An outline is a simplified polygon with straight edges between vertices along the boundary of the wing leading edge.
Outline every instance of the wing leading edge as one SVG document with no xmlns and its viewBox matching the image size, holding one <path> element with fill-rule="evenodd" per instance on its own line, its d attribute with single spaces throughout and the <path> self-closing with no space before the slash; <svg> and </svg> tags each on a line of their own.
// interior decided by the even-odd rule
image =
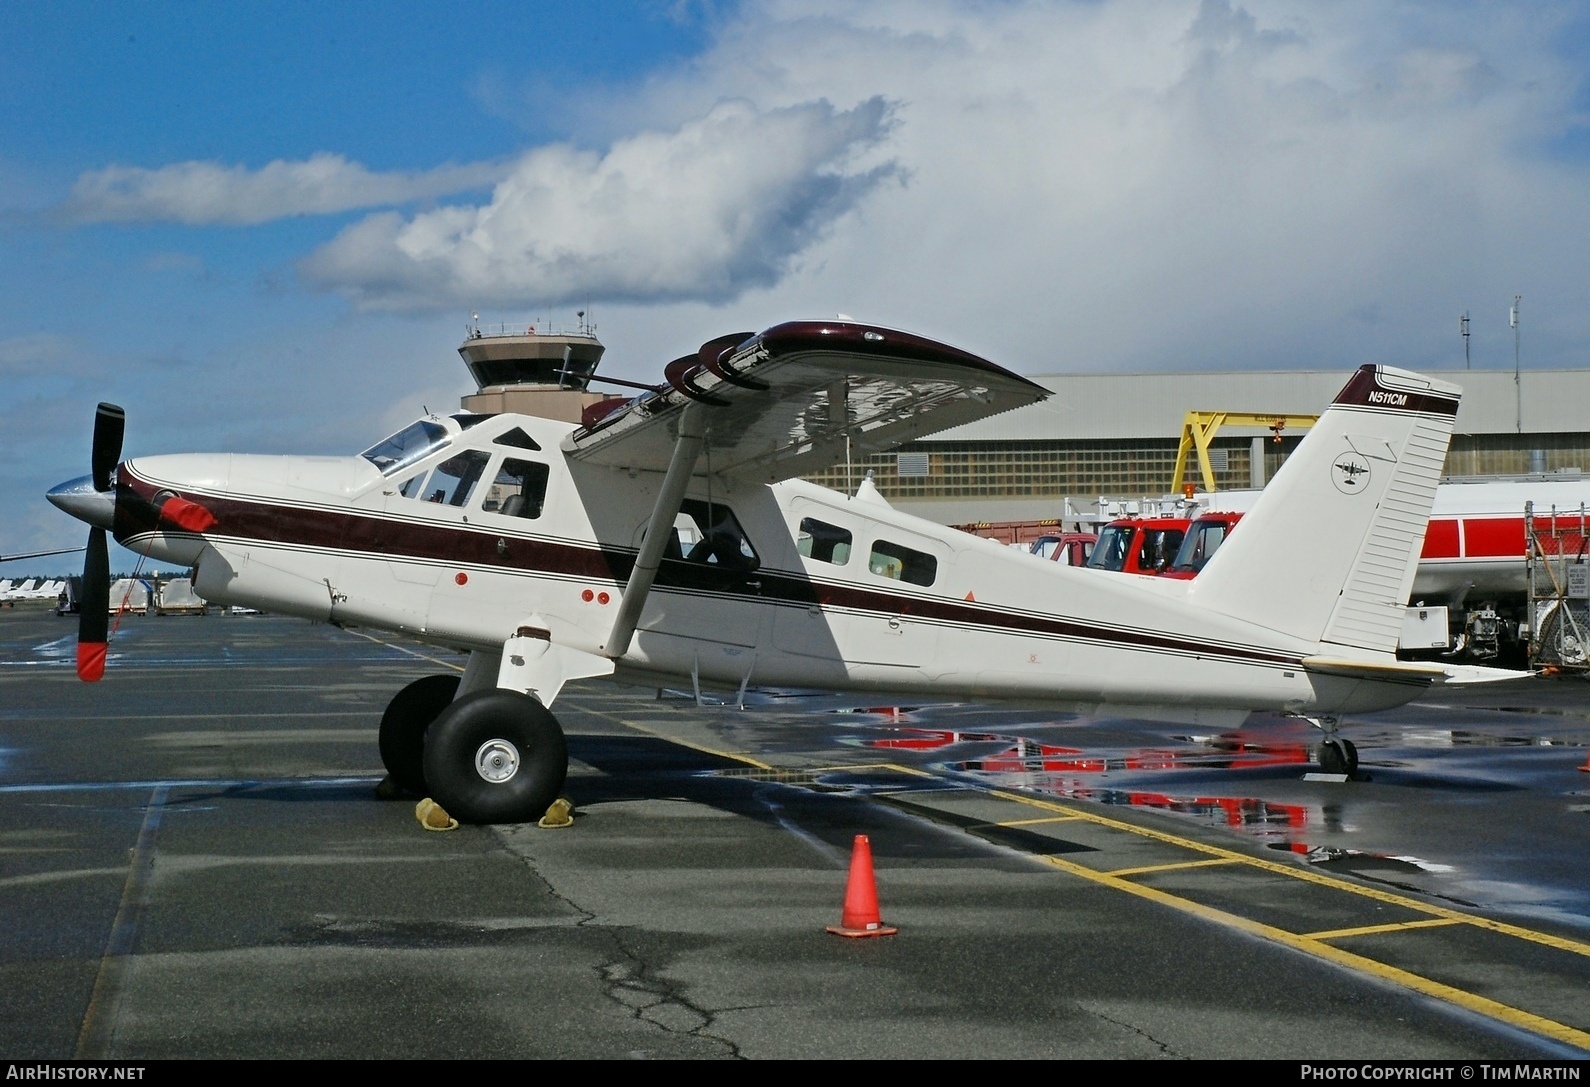
<svg viewBox="0 0 1590 1087">
<path fill-rule="evenodd" d="M 697 354 L 676 360 L 665 369 L 668 385 L 635 398 L 594 423 L 572 433 L 564 444 L 565 453 L 583 462 L 620 468 L 662 472 L 668 468 L 686 405 L 696 404 L 706 432 L 698 470 L 745 481 L 771 482 L 820 471 L 846 459 L 856 458 L 1044 399 L 1050 390 L 970 353 L 908 333 L 848 322 L 789 322 L 755 335 L 723 337 L 706 343 Z"/>
</svg>

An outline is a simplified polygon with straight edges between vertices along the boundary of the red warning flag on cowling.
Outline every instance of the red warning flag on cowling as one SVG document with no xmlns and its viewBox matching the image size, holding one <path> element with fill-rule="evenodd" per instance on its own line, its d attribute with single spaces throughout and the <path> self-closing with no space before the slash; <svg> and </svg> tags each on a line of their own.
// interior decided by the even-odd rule
<svg viewBox="0 0 1590 1087">
<path fill-rule="evenodd" d="M 161 518 L 191 532 L 202 533 L 215 525 L 218 521 L 209 510 L 194 502 L 178 497 L 172 497 L 162 504 L 160 511 Z"/>
</svg>

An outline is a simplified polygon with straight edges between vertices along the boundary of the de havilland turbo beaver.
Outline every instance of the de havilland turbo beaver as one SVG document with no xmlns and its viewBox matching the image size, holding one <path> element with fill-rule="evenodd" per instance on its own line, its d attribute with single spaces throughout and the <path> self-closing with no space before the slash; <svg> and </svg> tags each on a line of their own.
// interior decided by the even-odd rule
<svg viewBox="0 0 1590 1087">
<path fill-rule="evenodd" d="M 567 680 L 610 675 L 622 681 L 779 685 L 999 701 L 1227 726 L 1258 710 L 1308 717 L 1326 731 L 1319 760 L 1327 771 L 1351 773 L 1357 754 L 1335 731 L 1336 715 L 1400 706 L 1435 683 L 1480 681 L 1519 673 L 1396 660 L 1404 608 L 1460 397 L 1458 387 L 1389 366 L 1361 367 L 1248 512 L 1242 526 L 1193 581 L 1132 578 L 1054 563 L 896 511 L 866 482 L 849 496 L 793 478 L 1045 398 L 1048 390 L 972 354 L 907 333 L 848 321 L 791 323 L 714 340 L 666 367 L 667 383 L 589 408 L 580 424 L 515 413 L 428 416 L 355 457 L 168 455 L 119 461 L 124 419 L 119 407 L 100 405 L 90 475 L 50 491 L 52 502 L 93 526 L 85 568 L 82 619 L 78 664 L 83 679 L 98 679 L 105 665 L 106 530 L 125 546 L 166 563 L 193 565 L 196 591 L 207 600 L 341 624 L 385 629 L 470 653 L 462 677 L 428 676 L 396 694 L 380 725 L 380 753 L 393 781 L 473 823 L 533 820 L 559 795 L 567 768 L 565 739 L 550 710 Z"/>
</svg>

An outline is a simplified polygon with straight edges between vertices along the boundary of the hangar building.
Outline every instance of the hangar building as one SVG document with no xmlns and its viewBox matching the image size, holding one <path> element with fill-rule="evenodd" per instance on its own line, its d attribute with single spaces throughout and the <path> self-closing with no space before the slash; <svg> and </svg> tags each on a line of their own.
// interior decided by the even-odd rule
<svg viewBox="0 0 1590 1087">
<path fill-rule="evenodd" d="M 882 495 L 905 511 L 944 523 L 1059 518 L 1065 498 L 1091 505 L 1100 497 L 1164 496 L 1169 490 L 1183 423 L 1188 410 L 1310 415 L 1321 413 L 1350 377 L 1352 370 L 1305 371 L 1035 375 L 1032 379 L 1055 391 L 1049 400 L 936 435 L 813 477 L 815 482 L 852 493 L 869 468 Z M 1423 371 L 1463 387 L 1464 394 L 1446 464 L 1446 476 L 1576 473 L 1590 469 L 1590 369 L 1522 371 L 1516 384 L 1512 370 Z M 1286 436 L 1278 444 L 1265 430 L 1227 427 L 1211 443 L 1219 488 L 1247 488 L 1254 479 L 1267 479 L 1303 435 Z M 1254 448 L 1263 449 L 1264 472 L 1255 476 Z"/>
</svg>

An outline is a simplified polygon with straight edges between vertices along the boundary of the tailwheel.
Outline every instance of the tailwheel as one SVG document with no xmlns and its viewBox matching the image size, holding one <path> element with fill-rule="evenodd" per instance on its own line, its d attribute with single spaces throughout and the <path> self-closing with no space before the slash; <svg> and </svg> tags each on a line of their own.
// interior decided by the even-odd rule
<svg viewBox="0 0 1590 1087">
<path fill-rule="evenodd" d="M 1355 745 L 1349 740 L 1333 736 L 1322 740 L 1319 751 L 1319 761 L 1322 772 L 1329 774 L 1340 774 L 1352 777 L 1356 775 L 1358 768 L 1358 755 Z"/>
<path fill-rule="evenodd" d="M 454 700 L 460 681 L 460 676 L 443 674 L 424 677 L 407 685 L 392 699 L 383 715 L 379 731 L 379 747 L 381 758 L 392 784 L 406 792 L 422 795 L 427 791 L 423 768 L 424 740 L 429 726 Z"/>
<path fill-rule="evenodd" d="M 423 767 L 429 794 L 459 821 L 475 824 L 525 822 L 538 820 L 558 797 L 566 778 L 568 757 L 565 738 L 554 716 L 538 700 L 517 691 L 495 689 L 467 694 L 447 707 L 425 732 Z"/>
</svg>

